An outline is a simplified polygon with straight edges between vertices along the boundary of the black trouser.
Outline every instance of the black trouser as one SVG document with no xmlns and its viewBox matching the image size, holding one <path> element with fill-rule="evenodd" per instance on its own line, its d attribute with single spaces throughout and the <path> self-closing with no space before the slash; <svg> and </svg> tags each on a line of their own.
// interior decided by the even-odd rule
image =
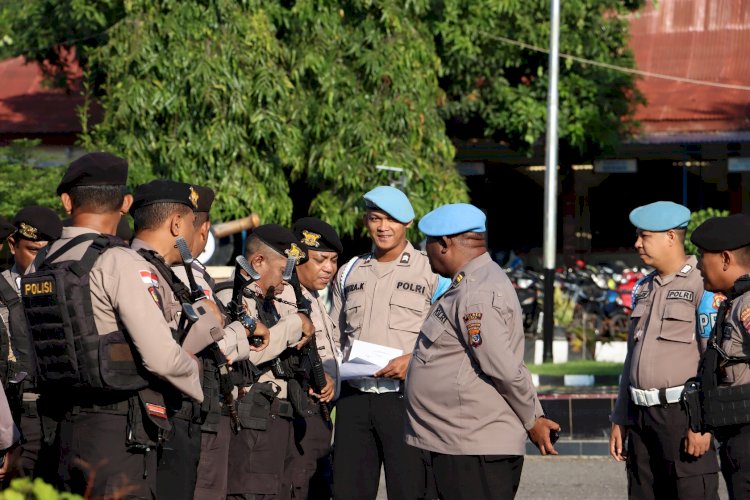
<svg viewBox="0 0 750 500">
<path fill-rule="evenodd" d="M 16 466 L 18 470 L 19 475 L 33 477 L 45 477 L 49 475 L 47 471 L 42 470 L 44 465 L 40 459 L 40 455 L 43 437 L 41 420 L 36 409 L 36 401 L 23 402 L 23 412 L 21 418 L 21 422 L 20 429 L 23 435 L 23 442 L 20 447 L 20 452 Z"/>
<path fill-rule="evenodd" d="M 658 499 L 718 499 L 718 462 L 713 441 L 708 452 L 699 458 L 692 457 L 684 451 L 684 441 L 688 428 L 688 418 L 681 405 L 677 403 L 664 406 L 644 407 L 635 406 L 635 424 L 629 427 L 627 460 L 628 490 L 629 498 L 641 500 Z"/>
<path fill-rule="evenodd" d="M 127 416 L 101 413 L 90 413 L 83 412 L 67 414 L 59 425 L 59 474 L 67 490 L 82 495 L 87 494 L 91 498 L 111 498 L 116 497 L 125 499 L 140 498 L 151 499 L 156 497 L 156 451 L 144 452 L 134 452 L 127 449 L 125 442 L 127 423 Z"/>
<path fill-rule="evenodd" d="M 232 434 L 230 440 L 227 498 L 249 500 L 287 500 L 291 497 L 290 486 L 284 482 L 284 467 L 289 445 L 292 438 L 292 424 L 290 419 L 278 415 L 279 400 L 275 398 L 271 406 L 271 413 L 266 430 L 241 429 L 237 435 Z"/>
<path fill-rule="evenodd" d="M 341 396 L 337 403 L 333 458 L 334 498 L 341 500 L 371 500 L 376 498 L 379 484 L 381 464 L 385 470 L 387 493 L 389 500 L 413 500 L 420 497 L 424 490 L 424 466 L 420 451 L 405 444 L 404 436 L 405 407 L 403 394 L 397 393 L 374 394 L 361 392 L 344 384 Z"/>
<path fill-rule="evenodd" d="M 727 485 L 728 491 L 731 499 L 750 499 L 750 424 L 734 426 L 722 427 L 715 433 L 720 445 L 721 470 Z"/>
<path fill-rule="evenodd" d="M 310 403 L 310 413 L 307 417 L 296 417 L 293 422 L 293 439 L 285 464 L 286 482 L 292 485 L 292 499 L 306 499 L 310 497 L 323 498 L 330 498 L 330 488 L 325 484 L 318 482 L 314 485 L 316 491 L 312 491 L 312 479 L 318 469 L 324 469 L 330 452 L 331 434 L 330 424 L 326 422 L 320 413 L 316 403 Z"/>
<path fill-rule="evenodd" d="M 227 495 L 227 484 L 229 453 L 229 446 L 232 432 L 230 426 L 229 416 L 221 415 L 216 433 L 202 431 L 201 440 L 201 450 L 194 496 L 194 500 L 224 500 Z"/>
<path fill-rule="evenodd" d="M 199 425 L 189 420 L 178 418 L 171 419 L 172 431 L 167 441 L 159 448 L 157 470 L 157 498 L 192 499 L 194 494 L 201 447 L 201 433 Z"/>
<path fill-rule="evenodd" d="M 422 454 L 427 470 L 431 470 L 435 492 L 428 488 L 425 494 L 425 498 L 435 498 L 435 494 L 440 500 L 512 500 L 515 496 L 520 482 L 524 457 L 513 455 L 452 455 L 423 451 Z"/>
</svg>

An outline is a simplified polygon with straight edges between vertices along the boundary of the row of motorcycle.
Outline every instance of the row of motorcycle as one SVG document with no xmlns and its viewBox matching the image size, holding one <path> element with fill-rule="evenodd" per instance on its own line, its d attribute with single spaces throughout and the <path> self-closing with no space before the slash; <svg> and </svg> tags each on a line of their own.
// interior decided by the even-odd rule
<svg viewBox="0 0 750 500">
<path fill-rule="evenodd" d="M 574 267 L 555 270 L 555 324 L 569 330 L 583 331 L 588 336 L 605 339 L 623 339 L 627 336 L 629 317 L 632 310 L 632 292 L 637 282 L 649 273 L 650 269 L 639 267 L 628 267 L 621 263 L 591 265 L 579 260 Z M 542 273 L 525 266 L 518 258 L 506 265 L 505 270 L 517 293 L 524 317 L 524 328 L 528 336 L 541 337 L 543 320 L 544 278 Z"/>
</svg>

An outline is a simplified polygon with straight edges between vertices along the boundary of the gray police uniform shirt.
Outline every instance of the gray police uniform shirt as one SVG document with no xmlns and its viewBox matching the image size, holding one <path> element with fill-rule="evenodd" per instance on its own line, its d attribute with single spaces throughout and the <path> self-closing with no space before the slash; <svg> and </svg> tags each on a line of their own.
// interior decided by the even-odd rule
<svg viewBox="0 0 750 500">
<path fill-rule="evenodd" d="M 721 334 L 721 346 L 729 356 L 750 356 L 750 291 L 735 299 L 727 313 L 727 318 L 724 325 L 724 330 Z M 724 385 L 737 385 L 750 384 L 750 365 L 746 363 L 733 363 L 723 367 L 720 383 Z"/>
<path fill-rule="evenodd" d="M 337 345 L 346 360 L 353 343 L 357 339 L 402 350 L 404 355 L 412 352 L 421 326 L 429 310 L 432 299 L 438 288 L 439 277 L 431 271 L 428 259 L 424 253 L 417 250 L 408 242 L 400 257 L 390 262 L 378 262 L 371 253 L 358 258 L 347 274 L 343 289 L 341 275 L 345 268 L 340 269 L 332 286 L 333 305 L 330 317 L 338 324 L 339 334 Z M 382 379 L 361 379 L 349 383 L 369 392 L 394 391 L 398 389 L 398 381 Z"/>
<path fill-rule="evenodd" d="M 406 378 L 406 443 L 417 448 L 452 455 L 524 455 L 527 432 L 543 413 L 530 374 L 523 361 L 524 346 L 523 315 L 511 282 L 499 266 L 493 262 L 487 252 L 467 263 L 454 279 L 451 288 L 434 303 L 421 329 Z"/>
<path fill-rule="evenodd" d="M 200 369 L 198 363 L 176 343 L 162 312 L 159 296 L 156 291 L 158 287 L 157 270 L 134 250 L 123 247 L 115 247 L 104 252 L 96 261 L 90 274 L 91 301 L 95 325 L 100 336 L 124 327 L 140 356 L 144 367 L 149 371 L 168 382 L 185 394 L 200 402 L 204 399 L 200 381 Z M 64 227 L 61 238 L 50 245 L 48 256 L 77 236 L 97 232 L 88 228 L 76 227 Z M 57 261 L 80 260 L 92 242 L 88 241 L 74 247 L 59 257 Z M 33 272 L 33 265 L 28 272 Z"/>
<path fill-rule="evenodd" d="M 0 301 L 0 319 L 3 323 L 8 333 L 9 351 L 8 361 L 15 361 L 16 359 L 11 342 L 10 336 L 9 309 Z M 15 263 L 11 268 L 6 270 L 1 273 L 2 277 L 1 279 L 5 279 L 10 286 L 15 289 L 20 297 L 20 291 L 18 287 L 18 283 L 20 276 L 15 265 Z"/>
<path fill-rule="evenodd" d="M 701 354 L 705 349 L 711 329 L 716 319 L 719 297 L 715 297 L 713 293 L 704 291 L 702 277 L 696 267 L 697 259 L 691 255 L 678 273 L 663 277 L 654 272 L 639 281 L 633 291 L 633 310 L 630 323 L 628 342 L 628 351 L 624 365 L 615 409 L 611 417 L 611 422 L 623 425 L 631 424 L 632 413 L 628 411 L 631 403 L 630 386 L 640 389 L 663 389 L 682 385 L 690 378 L 696 375 Z"/>
</svg>

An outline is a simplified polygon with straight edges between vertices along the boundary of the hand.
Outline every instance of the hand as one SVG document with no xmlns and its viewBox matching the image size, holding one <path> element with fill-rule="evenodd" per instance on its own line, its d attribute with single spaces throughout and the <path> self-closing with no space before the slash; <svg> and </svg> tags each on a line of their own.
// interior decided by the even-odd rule
<svg viewBox="0 0 750 500">
<path fill-rule="evenodd" d="M 627 457 L 627 453 L 624 447 L 625 440 L 627 435 L 627 427 L 619 424 L 613 424 L 610 435 L 610 454 L 617 462 L 625 461 Z"/>
<path fill-rule="evenodd" d="M 262 323 L 256 320 L 256 327 L 252 337 L 257 337 L 262 339 L 262 342 L 260 346 L 256 346 L 252 343 L 250 343 L 250 350 L 258 352 L 263 350 L 269 345 L 270 339 L 270 330 Z"/>
<path fill-rule="evenodd" d="M 690 455 L 697 458 L 703 456 L 709 449 L 713 437 L 711 433 L 696 433 L 689 429 L 688 428 L 684 446 L 685 452 Z"/>
<path fill-rule="evenodd" d="M 528 431 L 528 435 L 531 440 L 539 450 L 541 455 L 545 456 L 549 454 L 552 455 L 556 455 L 559 453 L 555 450 L 550 438 L 550 431 L 554 430 L 559 432 L 561 428 L 559 424 L 545 417 L 537 418 L 533 427 Z"/>
<path fill-rule="evenodd" d="M 408 367 L 412 354 L 410 353 L 392 359 L 386 366 L 374 374 L 375 377 L 384 377 L 399 380 L 403 380 L 405 379 Z"/>
<path fill-rule="evenodd" d="M 0 469 L 0 482 L 5 481 L 8 476 L 9 472 L 11 468 L 11 462 L 15 461 L 14 453 L 18 446 L 14 446 L 4 452 L 3 463 Z"/>
<path fill-rule="evenodd" d="M 319 394 L 314 393 L 313 389 L 311 387 L 308 392 L 311 396 L 317 398 L 321 402 L 326 403 L 330 402 L 333 398 L 335 389 L 335 384 L 332 378 L 327 374 L 325 374 L 326 384 L 320 392 Z"/>
<path fill-rule="evenodd" d="M 300 349 L 307 344 L 315 333 L 315 328 L 312 322 L 308 316 L 302 313 L 298 313 L 302 321 L 302 336 L 300 340 L 296 345 L 296 349 Z"/>
</svg>

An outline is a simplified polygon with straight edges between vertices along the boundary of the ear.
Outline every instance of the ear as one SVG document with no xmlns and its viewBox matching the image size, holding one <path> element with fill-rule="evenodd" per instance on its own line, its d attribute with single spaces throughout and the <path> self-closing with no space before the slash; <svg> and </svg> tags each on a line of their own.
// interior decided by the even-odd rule
<svg viewBox="0 0 750 500">
<path fill-rule="evenodd" d="M 169 226 L 171 234 L 175 237 L 180 236 L 181 232 L 181 228 L 185 221 L 183 217 L 178 213 L 174 213 L 169 220 Z"/>
<path fill-rule="evenodd" d="M 263 264 L 265 260 L 264 256 L 260 253 L 256 253 L 249 261 L 253 268 L 257 270 L 259 266 Z"/>
<path fill-rule="evenodd" d="M 69 194 L 67 193 L 62 193 L 60 196 L 63 207 L 66 213 L 69 215 L 72 213 L 72 200 Z"/>
<path fill-rule="evenodd" d="M 126 194 L 124 197 L 123 202 L 121 206 L 119 211 L 120 211 L 122 215 L 124 215 L 128 213 L 132 205 L 133 201 L 133 196 L 130 194 Z"/>
<path fill-rule="evenodd" d="M 410 221 L 406 224 L 405 223 L 405 228 L 408 229 L 412 226 L 414 221 L 412 221 L 414 220 Z"/>
<path fill-rule="evenodd" d="M 722 251 L 721 253 L 722 265 L 722 271 L 727 271 L 732 263 L 733 265 L 735 260 L 735 257 L 732 252 L 728 251 Z"/>
<path fill-rule="evenodd" d="M 452 239 L 446 236 L 442 236 L 441 238 L 440 236 L 439 242 L 441 246 L 441 248 L 440 253 L 444 254 L 448 252 L 449 248 L 453 247 L 455 243 Z"/>
<path fill-rule="evenodd" d="M 6 239 L 9 245 L 10 254 L 15 255 L 16 246 L 15 241 L 13 234 Z"/>
<path fill-rule="evenodd" d="M 211 224 L 210 220 L 207 220 L 201 225 L 200 234 L 203 239 L 207 239 L 210 231 Z"/>
</svg>

